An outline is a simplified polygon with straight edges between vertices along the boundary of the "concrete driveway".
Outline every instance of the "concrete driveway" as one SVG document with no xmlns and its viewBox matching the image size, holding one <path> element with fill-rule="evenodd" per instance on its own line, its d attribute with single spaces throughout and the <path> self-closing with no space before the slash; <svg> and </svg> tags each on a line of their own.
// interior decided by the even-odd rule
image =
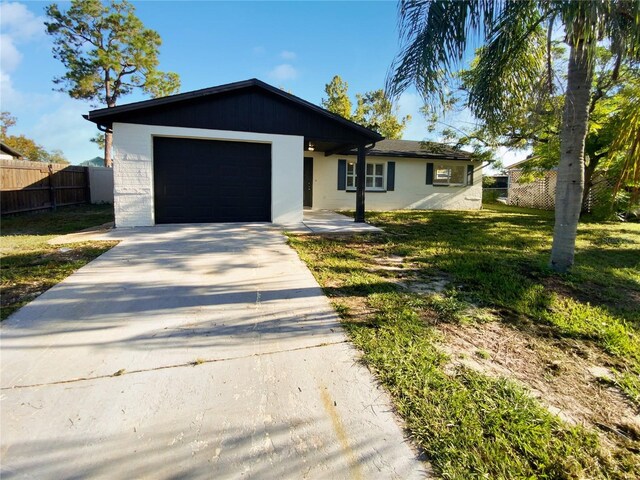
<svg viewBox="0 0 640 480">
<path fill-rule="evenodd" d="M 264 479 L 303 478 L 423 478 L 427 471 L 406 441 L 386 396 L 367 370 L 358 363 L 356 351 L 347 343 L 335 314 L 314 279 L 278 230 L 266 225 L 219 224 L 157 227 L 124 231 L 124 241 L 13 315 L 1 325 L 1 478 L 255 478 Z"/>
</svg>

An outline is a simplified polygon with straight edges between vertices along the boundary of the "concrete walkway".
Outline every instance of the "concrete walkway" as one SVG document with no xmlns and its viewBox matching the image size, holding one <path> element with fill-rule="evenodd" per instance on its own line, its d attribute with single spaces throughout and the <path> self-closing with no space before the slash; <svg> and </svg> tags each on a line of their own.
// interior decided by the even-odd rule
<svg viewBox="0 0 640 480">
<path fill-rule="evenodd" d="M 1 478 L 255 478 L 259 479 L 308 478 L 423 478 L 427 471 L 405 440 L 385 394 L 357 359 L 357 353 L 347 342 L 335 315 L 314 279 L 278 230 L 266 225 L 215 225 L 154 227 L 118 231 L 124 241 L 16 313 L 1 325 Z"/>
<path fill-rule="evenodd" d="M 381 233 L 382 229 L 366 223 L 355 223 L 353 218 L 328 210 L 304 210 L 303 227 L 302 229 L 295 230 L 295 233 L 328 234 L 372 233 Z M 287 227 L 286 231 L 291 231 Z"/>
<path fill-rule="evenodd" d="M 353 218 L 328 210 L 305 210 L 302 224 L 280 226 L 276 225 L 264 224 L 287 232 L 299 234 L 341 234 L 364 233 L 382 233 L 382 229 L 366 223 L 354 223 Z M 76 233 L 68 234 L 53 238 L 48 243 L 54 245 L 61 245 L 78 242 L 120 239 L 127 238 L 131 232 L 131 228 L 114 229 L 114 224 L 111 222 L 100 226 L 84 230 Z"/>
</svg>

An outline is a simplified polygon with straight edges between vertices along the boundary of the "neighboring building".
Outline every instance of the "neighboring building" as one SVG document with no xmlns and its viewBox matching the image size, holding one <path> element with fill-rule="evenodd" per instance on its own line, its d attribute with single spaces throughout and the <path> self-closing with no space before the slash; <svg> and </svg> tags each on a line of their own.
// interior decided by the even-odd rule
<svg viewBox="0 0 640 480">
<path fill-rule="evenodd" d="M 86 161 L 80 163 L 79 166 L 98 167 L 104 167 L 104 158 L 98 156 Z"/>
<path fill-rule="evenodd" d="M 508 188 L 509 176 L 507 175 L 500 175 L 486 176 L 487 175 L 483 176 L 484 181 L 485 179 L 484 185 L 490 184 L 489 188 L 498 189 L 502 189 L 506 190 Z"/>
<path fill-rule="evenodd" d="M 91 112 L 85 118 L 113 132 L 115 210 L 117 226 L 140 226 L 168 223 L 259 221 L 288 224 L 301 222 L 304 207 L 318 209 L 354 209 L 356 205 L 355 168 L 358 150 L 366 155 L 366 209 L 387 210 L 404 208 L 437 209 L 477 209 L 481 207 L 481 163 L 472 160 L 469 153 L 414 141 L 385 140 L 377 133 L 258 80 L 245 81 Z"/>
<path fill-rule="evenodd" d="M 539 209 L 553 210 L 555 206 L 555 195 L 557 176 L 557 168 L 544 172 L 542 176 L 533 181 L 527 182 L 523 181 L 523 164 L 529 160 L 525 160 L 507 167 L 507 171 L 509 179 L 507 202 L 510 205 Z"/>
<path fill-rule="evenodd" d="M 23 158 L 23 155 L 15 150 L 4 143 L 0 142 L 0 160 L 19 160 Z"/>
</svg>

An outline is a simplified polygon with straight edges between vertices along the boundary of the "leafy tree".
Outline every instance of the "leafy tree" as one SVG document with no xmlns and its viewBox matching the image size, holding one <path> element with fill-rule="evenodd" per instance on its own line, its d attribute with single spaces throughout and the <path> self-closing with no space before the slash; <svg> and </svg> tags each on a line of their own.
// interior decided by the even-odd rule
<svg viewBox="0 0 640 480">
<path fill-rule="evenodd" d="M 549 45 L 555 31 L 561 31 L 569 50 L 566 74 L 566 87 L 559 133 L 560 158 L 556 191 L 555 223 L 550 265 L 556 271 L 565 272 L 573 265 L 575 244 L 584 186 L 584 164 L 585 142 L 589 125 L 590 106 L 598 45 L 610 44 L 615 58 L 640 60 L 640 3 L 636 0 L 605 0 L 589 1 L 533 0 L 511 1 L 472 0 L 449 2 L 430 0 L 404 0 L 399 3 L 402 48 L 392 67 L 386 86 L 391 95 L 397 95 L 412 83 L 434 104 L 455 76 L 455 67 L 463 58 L 472 39 L 482 39 L 484 47 L 469 94 L 467 104 L 475 116 L 489 123 L 496 123 L 509 114 L 509 106 L 528 102 L 543 85 L 551 89 L 554 81 L 549 75 L 540 77 L 540 63 L 545 61 L 545 55 L 540 55 L 540 43 Z"/>
<path fill-rule="evenodd" d="M 560 145 L 558 133 L 561 127 L 566 79 L 561 70 L 566 63 L 566 49 L 557 41 L 551 41 L 549 45 L 539 45 L 538 78 L 552 78 L 552 83 L 537 80 L 538 86 L 525 101 L 513 102 L 505 114 L 484 122 L 480 120 L 471 128 L 448 125 L 441 118 L 436 111 L 428 112 L 432 130 L 441 125 L 446 125 L 439 134 L 457 145 L 475 145 L 488 153 L 500 146 L 518 149 L 527 148 L 533 152 L 522 166 L 525 177 L 533 180 L 543 175 L 550 169 L 557 167 L 560 157 Z M 585 142 L 583 208 L 587 205 L 592 186 L 597 182 L 599 210 L 601 215 L 611 216 L 614 210 L 624 210 L 634 206 L 629 202 L 620 203 L 610 187 L 617 183 L 626 170 L 617 165 L 621 160 L 619 149 L 625 150 L 628 140 L 614 149 L 612 145 L 619 136 L 629 134 L 632 122 L 619 122 L 620 113 L 627 109 L 633 97 L 631 93 L 640 78 L 640 68 L 628 59 L 623 62 L 613 55 L 610 48 L 598 46 L 595 58 L 595 75 L 589 109 L 590 113 L 589 126 Z M 477 76 L 476 69 L 483 55 L 483 49 L 479 49 L 470 69 L 459 71 L 460 88 L 447 94 L 445 104 L 446 112 L 463 110 L 469 93 Z M 507 98 L 515 98 L 520 93 L 506 91 Z M 627 181 L 625 189 L 635 190 Z"/>
<path fill-rule="evenodd" d="M 176 92 L 181 85 L 177 73 L 166 73 L 158 70 L 158 57 L 161 39 L 158 33 L 145 27 L 136 15 L 134 6 L 125 0 L 111 0 L 107 7 L 99 0 L 72 0 L 71 5 L 66 12 L 61 11 L 56 3 L 47 7 L 47 31 L 54 39 L 53 56 L 62 62 L 67 71 L 63 76 L 53 79 L 56 84 L 61 85 L 60 90 L 68 93 L 72 98 L 90 100 L 114 108 L 120 98 L 138 88 L 155 98 Z M 105 166 L 111 166 L 112 134 L 105 132 Z"/>
<path fill-rule="evenodd" d="M 0 112 L 0 134 L 2 138 L 6 138 L 8 128 L 13 127 L 16 123 L 17 119 L 8 112 L 4 111 L 5 112 Z"/>
<path fill-rule="evenodd" d="M 621 107 L 618 112 L 611 128 L 618 132 L 611 144 L 610 151 L 610 160 L 617 154 L 620 161 L 619 167 L 620 173 L 617 178 L 613 191 L 614 197 L 625 191 L 629 191 L 629 204 L 637 206 L 640 201 L 640 81 L 640 74 L 623 89 L 619 95 Z"/>
<path fill-rule="evenodd" d="M 348 84 L 337 75 L 324 87 L 327 98 L 323 98 L 321 104 L 324 108 L 343 117 L 376 131 L 387 138 L 397 139 L 401 137 L 407 122 L 412 117 L 408 115 L 398 120 L 397 109 L 386 95 L 382 89 L 372 91 L 356 95 L 357 105 L 352 114 L 352 104 L 348 92 Z"/>
<path fill-rule="evenodd" d="M 105 146 L 105 134 L 103 133 L 97 133 L 95 136 L 90 139 L 91 142 L 96 144 L 97 146 L 103 150 L 104 150 Z"/>
<path fill-rule="evenodd" d="M 47 162 L 49 163 L 68 164 L 68 160 L 64 157 L 64 155 L 62 151 L 58 149 L 54 149 L 56 150 L 53 150 L 49 153 Z"/>
<path fill-rule="evenodd" d="M 380 89 L 362 94 L 356 94 L 357 104 L 352 120 L 366 127 L 376 131 L 385 137 L 391 139 L 399 139 L 402 135 L 403 131 L 411 117 L 408 115 L 398 120 L 397 109 L 385 94 L 384 90 Z"/>
<path fill-rule="evenodd" d="M 0 112 L 0 140 L 7 145 L 23 155 L 26 160 L 38 162 L 67 164 L 69 163 L 60 150 L 54 150 L 49 152 L 43 147 L 31 139 L 22 134 L 17 136 L 8 134 L 8 130 L 16 124 L 17 119 L 8 112 Z"/>
<path fill-rule="evenodd" d="M 347 119 L 351 119 L 352 104 L 348 94 L 348 84 L 342 80 L 340 76 L 337 75 L 333 77 L 330 83 L 325 85 L 325 91 L 327 98 L 323 98 L 321 102 L 322 107 L 330 111 Z"/>
</svg>

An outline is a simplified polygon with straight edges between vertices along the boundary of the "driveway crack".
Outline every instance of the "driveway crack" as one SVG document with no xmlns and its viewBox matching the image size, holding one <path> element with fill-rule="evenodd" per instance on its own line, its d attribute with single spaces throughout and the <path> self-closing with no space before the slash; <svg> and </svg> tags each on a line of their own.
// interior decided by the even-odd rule
<svg viewBox="0 0 640 480">
<path fill-rule="evenodd" d="M 121 369 L 113 374 L 105 375 L 97 375 L 50 382 L 46 382 L 34 384 L 18 385 L 7 387 L 1 387 L 0 390 L 24 389 L 81 382 L 100 379 L 119 377 L 148 372 L 177 368 L 181 368 L 198 366 L 204 364 L 216 363 L 270 355 L 320 348 L 328 346 L 343 344 L 349 341 L 345 340 L 330 342 L 325 342 L 318 344 L 281 350 L 221 358 L 211 359 L 199 359 L 195 361 L 169 365 L 165 365 L 151 368 L 132 370 L 127 370 Z"/>
</svg>

